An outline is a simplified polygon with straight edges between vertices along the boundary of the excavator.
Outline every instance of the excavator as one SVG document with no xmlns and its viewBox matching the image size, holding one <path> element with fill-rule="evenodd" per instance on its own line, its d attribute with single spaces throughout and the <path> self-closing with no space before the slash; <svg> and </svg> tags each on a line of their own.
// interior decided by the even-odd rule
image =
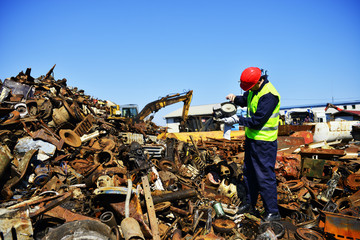
<svg viewBox="0 0 360 240">
<path fill-rule="evenodd" d="M 126 121 L 130 123 L 134 123 L 142 121 L 148 116 L 152 113 L 154 113 L 165 107 L 178 102 L 184 102 L 183 110 L 182 115 L 182 122 L 181 127 L 185 129 L 186 122 L 188 115 L 190 105 L 192 98 L 193 91 L 191 90 L 186 92 L 168 95 L 159 99 L 149 103 L 138 113 L 138 107 L 136 104 L 118 105 L 114 105 L 110 107 L 110 111 L 107 119 L 112 120 L 121 120 Z"/>
<path fill-rule="evenodd" d="M 165 96 L 158 100 L 148 103 L 142 110 L 135 118 L 135 122 L 137 122 L 143 120 L 149 115 L 156 112 L 162 108 L 182 101 L 184 104 L 182 114 L 182 119 L 184 123 L 186 122 L 188 115 L 190 105 L 192 98 L 193 91 L 191 90 L 187 92 L 185 92 L 180 94 L 180 93 Z"/>
<path fill-rule="evenodd" d="M 158 111 L 163 108 L 172 104 L 177 103 L 183 101 L 184 103 L 182 115 L 182 121 L 180 125 L 180 128 L 186 129 L 186 121 L 188 117 L 188 114 L 193 92 L 192 90 L 187 92 L 168 95 L 159 99 L 149 103 L 138 113 L 138 107 L 136 104 L 118 105 L 114 104 L 110 107 L 110 111 L 108 113 L 107 119 L 114 121 L 120 124 L 120 127 L 124 127 L 121 134 L 121 138 L 125 144 L 129 144 L 134 141 L 135 141 L 141 144 L 145 144 L 148 140 L 155 142 L 158 137 L 149 132 L 145 133 L 146 126 L 153 123 L 150 121 L 144 121 L 147 116 Z M 162 150 L 158 147 L 151 146 L 147 151 L 152 153 L 152 155 L 159 155 Z M 129 131 L 132 127 L 137 130 L 136 133 Z"/>
</svg>

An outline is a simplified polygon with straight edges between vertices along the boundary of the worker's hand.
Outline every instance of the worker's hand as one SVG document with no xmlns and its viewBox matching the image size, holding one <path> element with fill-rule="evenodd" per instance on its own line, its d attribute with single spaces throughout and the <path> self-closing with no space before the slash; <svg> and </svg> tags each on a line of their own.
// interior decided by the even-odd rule
<svg viewBox="0 0 360 240">
<path fill-rule="evenodd" d="M 231 100 L 229 101 L 234 102 L 234 98 L 235 100 L 236 95 L 235 95 L 231 93 L 230 95 L 229 93 L 226 97 L 226 99 Z"/>
<path fill-rule="evenodd" d="M 233 125 L 237 123 L 239 123 L 239 118 L 235 113 L 233 116 L 224 118 L 221 118 L 216 121 L 221 122 L 222 122 L 229 125 Z"/>
</svg>

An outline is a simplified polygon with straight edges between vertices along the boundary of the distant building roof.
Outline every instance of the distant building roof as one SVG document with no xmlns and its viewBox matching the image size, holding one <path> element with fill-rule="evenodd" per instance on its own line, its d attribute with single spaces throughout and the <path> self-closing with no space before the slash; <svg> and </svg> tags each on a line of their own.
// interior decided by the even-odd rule
<svg viewBox="0 0 360 240">
<path fill-rule="evenodd" d="M 285 110 L 283 109 L 300 108 L 305 108 L 303 107 L 309 108 L 322 107 L 326 107 L 327 103 L 323 103 L 325 104 L 307 104 L 303 105 L 289 106 L 281 106 L 280 109 Z M 345 105 L 349 105 L 360 104 L 360 100 L 353 100 L 355 101 L 345 102 L 341 102 L 331 103 L 334 105 L 338 106 Z"/>
<path fill-rule="evenodd" d="M 202 105 L 194 106 L 190 106 L 188 115 L 190 116 L 203 115 L 209 115 L 213 114 L 213 107 L 218 104 L 209 104 L 207 105 Z M 183 116 L 182 115 L 183 108 L 180 108 L 164 116 L 164 118 L 171 118 Z"/>
</svg>

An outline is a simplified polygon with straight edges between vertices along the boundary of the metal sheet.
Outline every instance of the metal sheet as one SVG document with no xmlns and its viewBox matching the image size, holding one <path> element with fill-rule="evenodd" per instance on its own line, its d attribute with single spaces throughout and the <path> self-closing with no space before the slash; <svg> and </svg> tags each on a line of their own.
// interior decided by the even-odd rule
<svg viewBox="0 0 360 240">
<path fill-rule="evenodd" d="M 9 148 L 6 146 L 2 147 L 0 147 L 0 179 L 7 168 L 11 161 L 12 160 Z"/>
<path fill-rule="evenodd" d="M 279 136 L 277 142 L 278 140 L 278 149 L 282 149 L 296 146 L 300 146 L 305 144 L 305 141 L 303 137 L 293 137 Z"/>
<path fill-rule="evenodd" d="M 29 210 L 26 209 L 22 210 L 9 210 L 0 208 L 0 233 L 1 239 L 9 239 L 28 240 L 33 239 L 33 232 L 32 223 L 29 217 Z"/>
<path fill-rule="evenodd" d="M 302 171 L 302 176 L 311 177 L 321 178 L 322 177 L 325 163 L 325 160 L 317 159 L 305 158 L 304 160 L 303 158 Z"/>
<path fill-rule="evenodd" d="M 280 136 L 287 136 L 291 134 L 292 132 L 303 131 L 310 131 L 315 127 L 312 125 L 279 125 L 278 134 Z"/>
<path fill-rule="evenodd" d="M 333 234 L 335 238 L 340 239 L 360 239 L 360 219 L 350 216 L 327 212 L 323 212 L 325 213 L 325 224 L 324 231 L 328 233 Z"/>
<path fill-rule="evenodd" d="M 332 176 L 327 173 L 326 175 L 324 172 L 326 168 L 328 168 L 337 167 L 341 165 L 341 162 L 321 159 L 304 158 L 302 163 L 302 167 L 301 172 L 302 176 L 319 178 L 328 179 Z"/>
<path fill-rule="evenodd" d="M 345 154 L 345 150 L 337 149 L 331 149 L 313 148 L 301 148 L 301 155 L 309 156 L 313 155 L 324 156 L 331 156 L 331 157 L 335 155 L 336 156 L 344 156 Z"/>
<path fill-rule="evenodd" d="M 87 216 L 75 213 L 60 206 L 58 206 L 48 211 L 43 215 L 45 215 L 62 219 L 66 222 L 70 222 L 75 221 L 85 220 L 100 221 L 99 219 L 95 218 L 87 217 Z"/>
</svg>

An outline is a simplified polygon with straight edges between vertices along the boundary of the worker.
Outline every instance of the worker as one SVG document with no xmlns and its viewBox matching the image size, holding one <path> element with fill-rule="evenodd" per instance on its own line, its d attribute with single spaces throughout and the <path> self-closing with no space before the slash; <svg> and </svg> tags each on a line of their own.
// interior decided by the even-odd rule
<svg viewBox="0 0 360 240">
<path fill-rule="evenodd" d="M 307 114 L 305 119 L 304 120 L 305 123 L 313 122 L 312 121 L 310 117 L 309 114 Z"/>
<path fill-rule="evenodd" d="M 280 100 L 280 96 L 274 86 L 269 82 L 267 74 L 257 67 L 248 67 L 242 73 L 240 79 L 240 87 L 246 92 L 242 95 L 237 96 L 231 93 L 226 96 L 227 99 L 239 106 L 248 108 L 246 117 L 234 115 L 220 120 L 226 124 L 234 124 L 238 123 L 245 127 L 245 155 L 243 173 L 246 192 L 246 200 L 239 206 L 239 213 L 243 213 L 247 212 L 254 213 L 259 193 L 262 199 L 265 210 L 263 217 L 264 222 L 282 220 L 278 210 L 277 197 L 277 189 L 276 176 L 274 170 L 277 152 L 277 139 L 279 119 Z"/>
</svg>

